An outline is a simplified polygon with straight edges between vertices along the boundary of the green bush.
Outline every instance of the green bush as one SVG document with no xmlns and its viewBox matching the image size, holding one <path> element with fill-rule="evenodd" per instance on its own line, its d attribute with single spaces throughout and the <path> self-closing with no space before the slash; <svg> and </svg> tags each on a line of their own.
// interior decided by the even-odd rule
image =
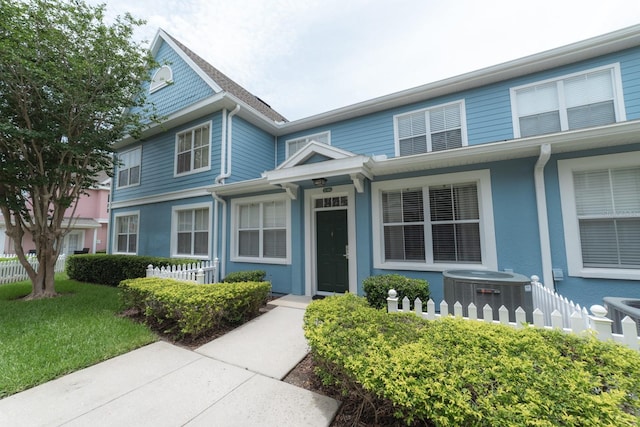
<svg viewBox="0 0 640 427">
<path fill-rule="evenodd" d="M 405 297 L 409 298 L 412 307 L 416 298 L 420 298 L 425 303 L 429 300 L 430 294 L 428 281 L 421 279 L 413 279 L 397 274 L 371 276 L 363 281 L 363 288 L 366 293 L 367 300 L 372 307 L 380 309 L 387 307 L 387 299 L 389 290 L 393 289 L 397 291 L 399 302 Z"/>
<path fill-rule="evenodd" d="M 117 286 L 123 280 L 135 278 L 145 277 L 147 268 L 150 264 L 156 267 L 187 264 L 194 260 L 171 258 L 125 255 L 84 254 L 82 255 L 73 255 L 68 257 L 65 266 L 67 275 L 72 279 L 84 282 L 113 286 Z"/>
<path fill-rule="evenodd" d="M 176 339 L 195 338 L 221 326 L 241 323 L 257 315 L 261 306 L 265 303 L 270 290 L 270 282 L 252 282 L 202 285 L 170 279 L 154 278 L 140 278 L 123 281 L 119 286 L 124 307 L 138 311 L 144 315 L 148 323 L 159 328 Z"/>
<path fill-rule="evenodd" d="M 511 327 L 449 317 L 439 321 L 427 321 L 411 313 L 389 314 L 366 306 L 362 299 L 349 294 L 315 301 L 306 310 L 304 328 L 314 358 L 320 365 L 319 373 L 325 383 L 336 383 L 342 386 L 345 393 L 364 395 L 367 402 L 374 402 L 378 413 L 392 413 L 403 422 L 442 426 L 576 426 L 636 426 L 640 420 L 640 353 L 616 344 L 600 342 L 591 336 L 580 336 L 536 328 L 517 330 Z"/>
<path fill-rule="evenodd" d="M 250 271 L 241 271 L 229 273 L 222 281 L 226 283 L 249 282 L 259 282 L 264 281 L 265 275 L 266 277 L 266 272 L 262 270 L 252 270 Z"/>
</svg>

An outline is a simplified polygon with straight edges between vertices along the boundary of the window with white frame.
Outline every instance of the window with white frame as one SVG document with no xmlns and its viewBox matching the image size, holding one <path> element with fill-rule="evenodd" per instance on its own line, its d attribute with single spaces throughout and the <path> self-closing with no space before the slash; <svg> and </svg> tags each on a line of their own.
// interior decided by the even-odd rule
<svg viewBox="0 0 640 427">
<path fill-rule="evenodd" d="M 511 99 L 515 137 L 524 137 L 604 125 L 626 120 L 621 85 L 619 63 L 569 75 L 518 87 L 511 89 Z"/>
<path fill-rule="evenodd" d="M 193 172 L 208 170 L 210 169 L 210 148 L 211 122 L 189 129 L 176 135 L 176 152 L 175 171 L 176 175 L 185 174 Z"/>
<path fill-rule="evenodd" d="M 190 257 L 208 258 L 209 256 L 211 221 L 211 203 L 202 204 L 179 206 L 173 208 L 172 228 L 173 232 L 172 241 L 172 255 Z"/>
<path fill-rule="evenodd" d="M 173 76 L 171 67 L 167 65 L 162 65 L 154 74 L 151 80 L 149 89 L 150 93 L 152 93 L 163 88 L 167 86 L 173 82 Z"/>
<path fill-rule="evenodd" d="M 376 183 L 373 184 L 373 205 L 374 239 L 381 244 L 374 244 L 375 267 L 382 268 L 444 269 L 448 266 L 473 265 L 494 268 L 496 263 L 495 240 L 491 202 L 489 171 L 479 171 Z"/>
<path fill-rule="evenodd" d="M 462 147 L 467 145 L 464 101 L 459 101 L 452 103 L 433 107 L 395 116 L 394 120 L 396 145 L 396 156 L 405 156 Z"/>
<path fill-rule="evenodd" d="M 286 263 L 289 258 L 289 200 L 281 197 L 276 198 L 268 197 L 236 200 L 232 202 L 233 217 L 232 224 L 234 235 L 232 243 L 232 250 L 235 259 L 259 262 Z"/>
<path fill-rule="evenodd" d="M 325 144 L 330 145 L 330 131 L 315 134 L 288 140 L 286 142 L 286 157 L 289 158 L 311 141 L 313 141 Z"/>
<path fill-rule="evenodd" d="M 640 153 L 630 153 L 560 161 L 559 167 L 565 236 L 570 275 L 581 275 L 585 277 L 640 278 Z"/>
<path fill-rule="evenodd" d="M 141 159 L 141 148 L 138 148 L 118 154 L 119 165 L 118 168 L 118 188 L 136 185 L 139 185 L 140 181 Z"/>
<path fill-rule="evenodd" d="M 137 254 L 139 227 L 139 212 L 133 213 L 121 213 L 115 215 L 115 227 L 114 252 L 124 254 Z"/>
</svg>

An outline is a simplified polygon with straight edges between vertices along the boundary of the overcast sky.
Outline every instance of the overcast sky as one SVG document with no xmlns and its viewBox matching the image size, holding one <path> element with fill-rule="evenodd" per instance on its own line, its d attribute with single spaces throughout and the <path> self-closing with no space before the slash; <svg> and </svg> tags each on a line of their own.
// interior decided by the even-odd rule
<svg viewBox="0 0 640 427">
<path fill-rule="evenodd" d="M 231 78 L 262 99 L 290 120 L 294 120 L 511 60 L 640 23 L 640 0 L 354 0 L 89 0 L 90 4 L 106 3 L 108 17 L 128 12 L 147 21 L 135 37 L 151 41 L 158 28 L 162 28 Z"/>
</svg>

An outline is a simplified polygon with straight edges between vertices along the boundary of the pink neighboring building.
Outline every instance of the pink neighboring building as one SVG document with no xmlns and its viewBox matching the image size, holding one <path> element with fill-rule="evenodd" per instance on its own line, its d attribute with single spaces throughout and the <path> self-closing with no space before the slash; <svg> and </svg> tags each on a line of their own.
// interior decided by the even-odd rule
<svg viewBox="0 0 640 427">
<path fill-rule="evenodd" d="M 108 210 L 111 179 L 105 175 L 97 188 L 86 190 L 86 194 L 81 197 L 75 213 L 76 218 L 72 224 L 72 228 L 65 238 L 61 254 L 72 254 L 76 251 L 85 251 L 92 253 L 106 251 L 108 231 Z M 6 228 L 4 218 L 0 212 L 0 254 L 11 254 L 15 253 L 13 241 L 5 233 Z M 35 245 L 30 234 L 23 238 L 23 250 L 28 251 L 35 251 Z M 69 215 L 72 209 L 68 209 Z"/>
</svg>

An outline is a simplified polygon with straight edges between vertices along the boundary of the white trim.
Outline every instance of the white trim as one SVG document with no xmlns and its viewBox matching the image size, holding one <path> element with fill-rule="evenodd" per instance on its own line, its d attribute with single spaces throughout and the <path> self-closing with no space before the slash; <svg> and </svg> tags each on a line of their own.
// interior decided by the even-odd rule
<svg viewBox="0 0 640 427">
<path fill-rule="evenodd" d="M 174 205 L 171 210 L 171 224 L 170 247 L 170 257 L 201 259 L 210 259 L 212 251 L 212 225 L 213 201 L 209 202 L 204 202 L 188 204 Z M 177 254 L 177 215 L 179 211 L 190 211 L 205 208 L 209 209 L 208 220 L 208 243 L 207 254 L 197 254 L 193 255 L 185 254 Z"/>
<path fill-rule="evenodd" d="M 309 143 L 314 142 L 331 146 L 331 131 L 324 131 L 322 132 L 318 132 L 313 134 L 305 135 L 285 140 L 285 159 L 289 159 L 290 155 L 289 145 L 293 142 L 306 139 Z M 316 137 L 320 136 L 323 135 L 327 135 L 327 144 L 323 143 L 314 139 Z"/>
<path fill-rule="evenodd" d="M 457 100 L 445 103 L 422 108 L 393 115 L 394 137 L 395 157 L 408 157 L 406 156 L 400 156 L 398 121 L 399 118 L 407 115 L 419 113 L 426 113 L 436 109 L 438 109 L 454 105 L 458 105 L 460 110 L 461 142 L 461 147 L 465 147 L 468 146 L 466 115 L 466 107 L 464 99 Z M 416 155 L 433 152 L 429 116 L 426 116 L 426 137 L 427 151 L 424 153 L 416 153 Z M 440 151 L 449 151 L 447 150 L 437 150 Z"/>
<path fill-rule="evenodd" d="M 551 83 L 557 83 L 564 80 L 583 75 L 600 71 L 608 70 L 612 70 L 612 84 L 614 104 L 615 123 L 626 121 L 626 113 L 624 103 L 624 93 L 622 87 L 622 83 L 620 67 L 620 62 L 610 64 L 550 78 L 510 88 L 510 96 L 512 116 L 512 121 L 514 134 L 514 138 L 521 138 L 516 92 L 520 90 L 540 85 Z M 567 108 L 565 107 L 564 93 L 558 93 L 561 127 L 561 132 L 569 131 L 565 116 Z"/>
<path fill-rule="evenodd" d="M 142 205 L 159 203 L 171 201 L 188 199 L 205 196 L 208 197 L 212 194 L 208 190 L 212 186 L 207 186 L 188 189 L 164 193 L 156 195 L 136 198 L 115 202 L 111 202 L 110 209 L 116 209 L 127 208 Z"/>
<path fill-rule="evenodd" d="M 289 157 L 281 164 L 275 170 L 285 169 L 301 165 L 308 159 L 317 154 L 328 158 L 334 160 L 357 156 L 354 153 L 321 143 L 316 141 L 311 141 L 293 155 Z"/>
<path fill-rule="evenodd" d="M 175 136 L 174 159 L 174 178 L 186 176 L 197 173 L 204 172 L 211 170 L 212 156 L 212 151 L 213 131 L 212 120 L 209 120 L 182 130 L 176 131 Z M 209 142 L 208 147 L 208 161 L 207 166 L 194 169 L 192 167 L 194 159 L 193 153 L 194 147 L 191 147 L 191 163 L 189 171 L 182 172 L 178 173 L 178 145 L 179 135 L 191 132 L 197 129 L 207 127 L 208 127 Z"/>
<path fill-rule="evenodd" d="M 268 171 L 262 174 L 270 184 L 279 184 L 309 180 L 316 178 L 326 178 L 360 173 L 370 179 L 373 176 L 370 170 L 371 164 L 371 158 L 366 156 L 359 155 L 330 161 L 307 164 L 287 168 Z"/>
<path fill-rule="evenodd" d="M 114 225 L 111 230 L 112 236 L 112 254 L 137 255 L 139 247 L 140 229 L 140 210 L 134 210 L 132 211 L 126 211 L 114 213 L 113 220 Z M 136 239 L 136 253 L 117 251 L 118 219 L 120 217 L 126 217 L 129 216 L 137 216 L 138 220 L 138 227 Z"/>
<path fill-rule="evenodd" d="M 497 254 L 494 221 L 490 171 L 487 169 L 474 171 L 427 176 L 413 178 L 376 182 L 372 183 L 372 215 L 373 267 L 380 269 L 428 271 L 444 271 L 450 269 L 497 269 Z M 426 188 L 433 185 L 443 185 L 476 181 L 478 194 L 478 206 L 480 217 L 481 264 L 447 263 L 434 263 L 432 259 L 430 232 L 425 226 L 425 262 L 388 262 L 384 261 L 383 238 L 382 204 L 381 193 L 385 191 L 416 187 Z M 425 211 L 425 216 L 429 215 Z"/>
<path fill-rule="evenodd" d="M 600 169 L 622 168 L 640 165 L 640 151 L 597 156 L 577 158 L 558 161 L 558 171 L 565 245 L 565 249 L 567 260 L 568 275 L 576 277 L 640 280 L 640 269 L 588 268 L 583 267 L 582 253 L 573 179 L 573 172 Z"/>
<path fill-rule="evenodd" d="M 173 71 L 169 65 L 163 65 L 155 71 L 150 83 L 149 90 L 150 94 L 155 92 L 173 83 Z M 156 81 L 156 76 L 163 70 L 169 70 L 169 79 L 164 79 L 160 81 Z"/>
<path fill-rule="evenodd" d="M 231 200 L 231 212 L 230 227 L 231 233 L 230 240 L 230 261 L 235 262 L 288 265 L 291 264 L 291 200 L 286 193 L 275 194 L 251 197 L 236 198 Z M 286 246 L 286 256 L 282 258 L 252 257 L 243 257 L 238 255 L 237 229 L 238 223 L 239 211 L 238 213 L 239 206 L 249 203 L 257 203 L 274 202 L 277 201 L 285 201 L 285 207 Z"/>
<path fill-rule="evenodd" d="M 349 293 L 357 294 L 357 261 L 355 196 L 354 187 L 350 185 L 332 187 L 331 193 L 325 193 L 323 188 L 313 188 L 305 190 L 305 210 L 304 208 L 305 228 L 305 295 L 312 296 L 317 293 L 317 283 L 316 232 L 315 210 L 314 200 L 330 196 L 337 197 L 346 195 L 348 198 L 347 213 L 348 239 L 349 255 L 348 259 L 349 277 Z"/>
</svg>

